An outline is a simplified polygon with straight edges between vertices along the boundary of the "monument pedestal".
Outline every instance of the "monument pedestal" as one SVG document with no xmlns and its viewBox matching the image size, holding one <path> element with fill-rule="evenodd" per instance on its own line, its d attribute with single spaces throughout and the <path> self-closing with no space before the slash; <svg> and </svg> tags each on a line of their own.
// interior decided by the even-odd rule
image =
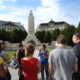
<svg viewBox="0 0 80 80">
<path fill-rule="evenodd" d="M 24 45 L 30 43 L 34 44 L 35 45 L 39 45 L 40 44 L 40 40 L 39 42 L 38 39 L 34 36 L 29 36 L 23 41 L 22 42 Z"/>
</svg>

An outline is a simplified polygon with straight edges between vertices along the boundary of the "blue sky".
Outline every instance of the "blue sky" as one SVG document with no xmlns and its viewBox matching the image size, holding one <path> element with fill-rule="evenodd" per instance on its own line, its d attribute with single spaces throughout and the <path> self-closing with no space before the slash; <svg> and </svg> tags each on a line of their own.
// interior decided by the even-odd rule
<svg viewBox="0 0 80 80">
<path fill-rule="evenodd" d="M 0 0 L 0 20 L 10 21 L 17 22 L 21 22 L 21 25 L 22 23 L 27 31 L 28 27 L 28 21 L 29 11 L 32 10 L 33 10 L 33 13 L 35 21 L 35 29 L 37 28 L 40 23 L 46 23 L 50 21 L 51 19 L 51 18 L 55 21 L 57 22 L 62 21 L 64 21 L 72 25 L 75 25 L 76 28 L 77 26 L 80 21 L 80 0 Z"/>
</svg>

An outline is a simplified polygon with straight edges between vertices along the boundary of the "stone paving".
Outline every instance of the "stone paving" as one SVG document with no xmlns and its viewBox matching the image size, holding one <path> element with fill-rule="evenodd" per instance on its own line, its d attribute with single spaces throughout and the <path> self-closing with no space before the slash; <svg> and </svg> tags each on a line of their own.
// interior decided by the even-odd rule
<svg viewBox="0 0 80 80">
<path fill-rule="evenodd" d="M 13 69 L 9 67 L 9 70 L 11 74 L 12 78 L 11 80 L 18 80 L 18 69 Z M 38 55 L 37 57 L 39 51 L 36 49 L 34 53 L 34 57 L 38 58 L 39 59 Z M 38 76 L 38 80 L 41 80 L 41 73 L 39 73 Z M 46 79 L 45 78 L 45 80 L 46 80 Z"/>
</svg>

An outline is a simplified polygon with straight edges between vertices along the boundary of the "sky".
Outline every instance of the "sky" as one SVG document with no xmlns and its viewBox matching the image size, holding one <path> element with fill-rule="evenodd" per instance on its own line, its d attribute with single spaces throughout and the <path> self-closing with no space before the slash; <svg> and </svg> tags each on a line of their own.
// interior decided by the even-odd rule
<svg viewBox="0 0 80 80">
<path fill-rule="evenodd" d="M 35 25 L 35 29 L 37 28 L 40 23 L 48 23 L 51 19 L 56 22 L 64 21 L 71 25 L 75 25 L 73 26 L 77 27 L 79 22 L 80 22 L 80 0 L 0 0 L 0 20 L 9 21 L 15 22 L 19 22 L 24 25 L 25 29 L 28 30 L 28 19 L 30 11 L 31 9 L 33 12 Z"/>
</svg>

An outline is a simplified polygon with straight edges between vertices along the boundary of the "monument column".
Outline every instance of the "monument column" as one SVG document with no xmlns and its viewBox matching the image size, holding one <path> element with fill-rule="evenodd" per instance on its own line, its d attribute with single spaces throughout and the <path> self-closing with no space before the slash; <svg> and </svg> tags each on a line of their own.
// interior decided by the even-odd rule
<svg viewBox="0 0 80 80">
<path fill-rule="evenodd" d="M 34 19 L 32 11 L 30 11 L 28 19 L 28 36 L 34 36 L 35 33 L 34 28 Z"/>
<path fill-rule="evenodd" d="M 35 45 L 39 45 L 40 43 L 40 41 L 36 38 L 35 33 L 35 32 L 34 19 L 32 11 L 30 11 L 28 19 L 28 35 L 24 41 L 21 42 L 24 44 L 24 45 L 28 43 L 31 43 Z"/>
</svg>

